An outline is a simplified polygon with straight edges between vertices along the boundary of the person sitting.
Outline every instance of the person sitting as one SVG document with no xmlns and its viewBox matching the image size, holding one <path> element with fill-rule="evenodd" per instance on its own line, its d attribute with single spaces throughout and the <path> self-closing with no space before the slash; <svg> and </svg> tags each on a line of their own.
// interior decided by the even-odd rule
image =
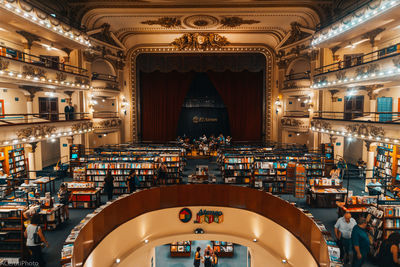
<svg viewBox="0 0 400 267">
<path fill-rule="evenodd" d="M 231 136 L 227 136 L 225 141 L 226 145 L 231 145 L 232 137 Z"/>
<path fill-rule="evenodd" d="M 368 191 L 370 196 L 376 196 L 381 194 L 382 192 L 382 187 L 381 189 L 382 184 L 378 181 L 375 179 L 371 179 L 371 182 L 367 184 Z"/>
<path fill-rule="evenodd" d="M 7 184 L 6 178 L 9 176 L 4 172 L 4 171 L 1 167 L 0 170 L 0 185 L 3 184 Z"/>
</svg>

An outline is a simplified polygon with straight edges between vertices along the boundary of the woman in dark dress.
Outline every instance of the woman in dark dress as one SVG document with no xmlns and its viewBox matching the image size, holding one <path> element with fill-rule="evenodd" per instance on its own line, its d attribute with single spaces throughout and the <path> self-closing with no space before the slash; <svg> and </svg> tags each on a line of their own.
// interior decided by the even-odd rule
<svg viewBox="0 0 400 267">
<path fill-rule="evenodd" d="M 200 267 L 201 259 L 201 254 L 200 252 L 201 248 L 199 247 L 197 247 L 195 254 L 194 263 L 194 267 Z"/>
<path fill-rule="evenodd" d="M 138 178 L 134 170 L 132 170 L 129 174 L 129 175 L 127 179 L 128 192 L 131 193 L 135 192 L 140 183 Z"/>
<path fill-rule="evenodd" d="M 104 180 L 104 191 L 106 192 L 108 199 L 108 200 L 112 200 L 113 194 L 114 184 L 113 186 L 114 179 L 111 173 L 111 170 L 109 170 L 108 169 L 107 174 Z"/>
<path fill-rule="evenodd" d="M 396 232 L 390 235 L 387 240 L 384 240 L 381 245 L 379 250 L 378 257 L 378 266 L 381 267 L 396 267 L 400 266 L 398 257 L 400 238 L 400 233 Z"/>
</svg>

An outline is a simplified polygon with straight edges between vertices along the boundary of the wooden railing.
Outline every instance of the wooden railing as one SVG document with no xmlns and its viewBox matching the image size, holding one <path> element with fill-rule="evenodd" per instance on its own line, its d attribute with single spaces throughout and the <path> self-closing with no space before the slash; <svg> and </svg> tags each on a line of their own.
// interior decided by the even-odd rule
<svg viewBox="0 0 400 267">
<path fill-rule="evenodd" d="M 271 220 L 291 232 L 308 250 L 320 266 L 330 266 L 328 250 L 324 237 L 314 221 L 293 205 L 269 193 L 244 187 L 224 185 L 174 185 L 154 188 L 140 191 L 115 201 L 103 209 L 86 223 L 80 231 L 74 243 L 72 259 L 73 266 L 83 266 L 90 254 L 103 239 L 115 229 L 126 222 L 146 213 L 163 209 L 190 206 L 211 206 L 235 208 L 253 212 Z"/>
</svg>

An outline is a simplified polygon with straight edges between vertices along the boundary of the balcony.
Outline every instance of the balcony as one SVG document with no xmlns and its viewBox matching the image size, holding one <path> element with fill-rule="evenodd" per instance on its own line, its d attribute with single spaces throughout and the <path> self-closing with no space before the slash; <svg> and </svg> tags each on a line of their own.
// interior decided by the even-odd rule
<svg viewBox="0 0 400 267">
<path fill-rule="evenodd" d="M 319 111 L 315 111 L 311 124 L 312 126 L 311 130 L 334 135 L 340 135 L 349 137 L 353 137 L 364 140 L 374 142 L 380 142 L 397 143 L 397 138 L 399 138 L 400 114 L 399 112 L 341 112 Z"/>
<path fill-rule="evenodd" d="M 385 84 L 389 87 L 391 82 L 398 81 L 400 72 L 400 43 L 360 56 L 351 58 L 345 61 L 341 61 L 315 69 L 316 73 L 314 77 L 314 84 L 310 87 L 315 89 L 330 88 L 342 88 L 358 86 L 363 86 L 379 84 Z"/>
<path fill-rule="evenodd" d="M 2 114 L 0 117 L 0 130 L 1 128 L 0 146 L 4 146 L 27 143 L 48 140 L 54 141 L 57 138 L 83 134 L 87 132 L 91 132 L 94 129 L 88 113 L 74 113 L 73 115 L 62 113 L 38 113 L 36 114 Z"/>
<path fill-rule="evenodd" d="M 309 131 L 310 125 L 310 121 L 309 117 L 308 112 L 296 111 L 288 111 L 290 112 L 285 112 L 285 114 L 281 121 L 282 128 L 288 131 L 293 132 L 300 132 L 304 133 Z"/>
<path fill-rule="evenodd" d="M 387 27 L 392 21 L 397 19 L 400 8 L 400 1 L 396 0 L 375 0 L 371 1 L 367 1 L 359 6 L 355 6 L 348 11 L 344 16 L 338 18 L 331 24 L 321 29 L 319 28 L 315 35 L 311 43 L 313 47 L 332 47 L 346 41 L 350 40 L 367 32 L 382 26 Z"/>
<path fill-rule="evenodd" d="M 119 93 L 119 86 L 117 78 L 117 76 L 107 74 L 99 73 L 93 72 L 95 73 L 92 73 L 91 83 L 93 88 L 97 89 L 98 90 L 105 90 L 118 91 Z"/>
<path fill-rule="evenodd" d="M 118 112 L 105 111 L 95 112 L 93 114 L 93 125 L 94 133 L 99 134 L 104 134 L 119 131 L 122 123 L 122 121 L 119 117 Z"/>
<path fill-rule="evenodd" d="M 67 89 L 88 90 L 90 87 L 90 82 L 88 76 L 88 70 L 55 61 L 50 59 L 29 54 L 13 49 L 5 47 L 0 47 L 0 82 L 11 83 L 17 85 L 26 85 L 39 87 L 43 87 L 51 89 Z"/>
<path fill-rule="evenodd" d="M 288 89 L 292 89 L 309 88 L 311 83 L 310 80 L 310 73 L 309 71 L 307 72 L 295 73 L 287 75 L 285 75 L 284 85 L 283 89 L 285 90 Z"/>
</svg>

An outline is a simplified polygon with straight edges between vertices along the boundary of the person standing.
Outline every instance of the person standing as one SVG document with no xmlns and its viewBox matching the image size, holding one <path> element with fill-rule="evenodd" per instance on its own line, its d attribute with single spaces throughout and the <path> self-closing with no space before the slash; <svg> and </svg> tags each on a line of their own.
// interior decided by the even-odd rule
<svg viewBox="0 0 400 267">
<path fill-rule="evenodd" d="M 352 232 L 351 237 L 353 249 L 353 260 L 352 267 L 361 267 L 364 263 L 370 250 L 370 241 L 366 230 L 367 224 L 366 218 L 362 217 L 359 217 L 356 226 L 354 226 Z"/>
<path fill-rule="evenodd" d="M 343 217 L 340 217 L 337 221 L 334 227 L 335 236 L 336 236 L 341 253 L 341 256 L 345 263 L 349 260 L 349 253 L 350 253 L 352 249 L 351 240 L 351 234 L 354 226 L 357 224 L 355 220 L 351 217 L 351 213 L 347 212 L 346 212 Z"/>
<path fill-rule="evenodd" d="M 63 203 L 63 215 L 66 220 L 70 219 L 69 218 L 69 211 L 68 207 L 70 199 L 69 191 L 64 183 L 62 183 L 59 190 L 58 195 L 59 200 L 62 205 Z"/>
<path fill-rule="evenodd" d="M 74 120 L 74 111 L 75 111 L 71 101 L 70 100 L 68 104 L 65 108 L 64 111 L 65 115 L 65 119 L 68 120 Z"/>
<path fill-rule="evenodd" d="M 106 192 L 108 199 L 108 201 L 112 200 L 113 194 L 114 184 L 113 186 L 114 179 L 111 173 L 111 170 L 109 170 L 108 169 L 107 174 L 104 180 L 104 191 Z"/>
<path fill-rule="evenodd" d="M 200 267 L 201 259 L 202 259 L 200 251 L 201 251 L 201 248 L 199 247 L 198 246 L 195 253 L 194 262 L 194 267 Z"/>
<path fill-rule="evenodd" d="M 38 263 L 38 266 L 43 267 L 47 266 L 44 260 L 41 248 L 42 242 L 44 243 L 47 248 L 49 245 L 43 234 L 43 233 L 39 225 L 40 225 L 41 220 L 39 215 L 35 214 L 32 218 L 30 223 L 27 227 L 24 233 L 24 235 L 26 239 L 26 245 L 30 251 L 31 253 L 31 259 L 34 263 Z M 40 240 L 36 240 L 38 239 L 34 236 L 38 236 Z"/>
<path fill-rule="evenodd" d="M 0 185 L 7 184 L 7 180 L 6 179 L 8 176 L 1 167 L 0 169 Z"/>
<path fill-rule="evenodd" d="M 128 192 L 131 193 L 135 192 L 137 188 L 140 184 L 139 180 L 134 170 L 132 170 L 129 174 L 128 178 L 127 179 Z"/>
<path fill-rule="evenodd" d="M 378 252 L 378 266 L 381 267 L 393 267 L 400 266 L 399 263 L 400 263 L 399 258 L 398 259 L 399 253 L 400 233 L 396 232 L 393 233 L 388 236 L 388 239 L 384 240 L 381 245 Z"/>
<path fill-rule="evenodd" d="M 206 251 L 204 258 L 204 267 L 212 267 L 212 257 L 210 251 Z"/>
</svg>

